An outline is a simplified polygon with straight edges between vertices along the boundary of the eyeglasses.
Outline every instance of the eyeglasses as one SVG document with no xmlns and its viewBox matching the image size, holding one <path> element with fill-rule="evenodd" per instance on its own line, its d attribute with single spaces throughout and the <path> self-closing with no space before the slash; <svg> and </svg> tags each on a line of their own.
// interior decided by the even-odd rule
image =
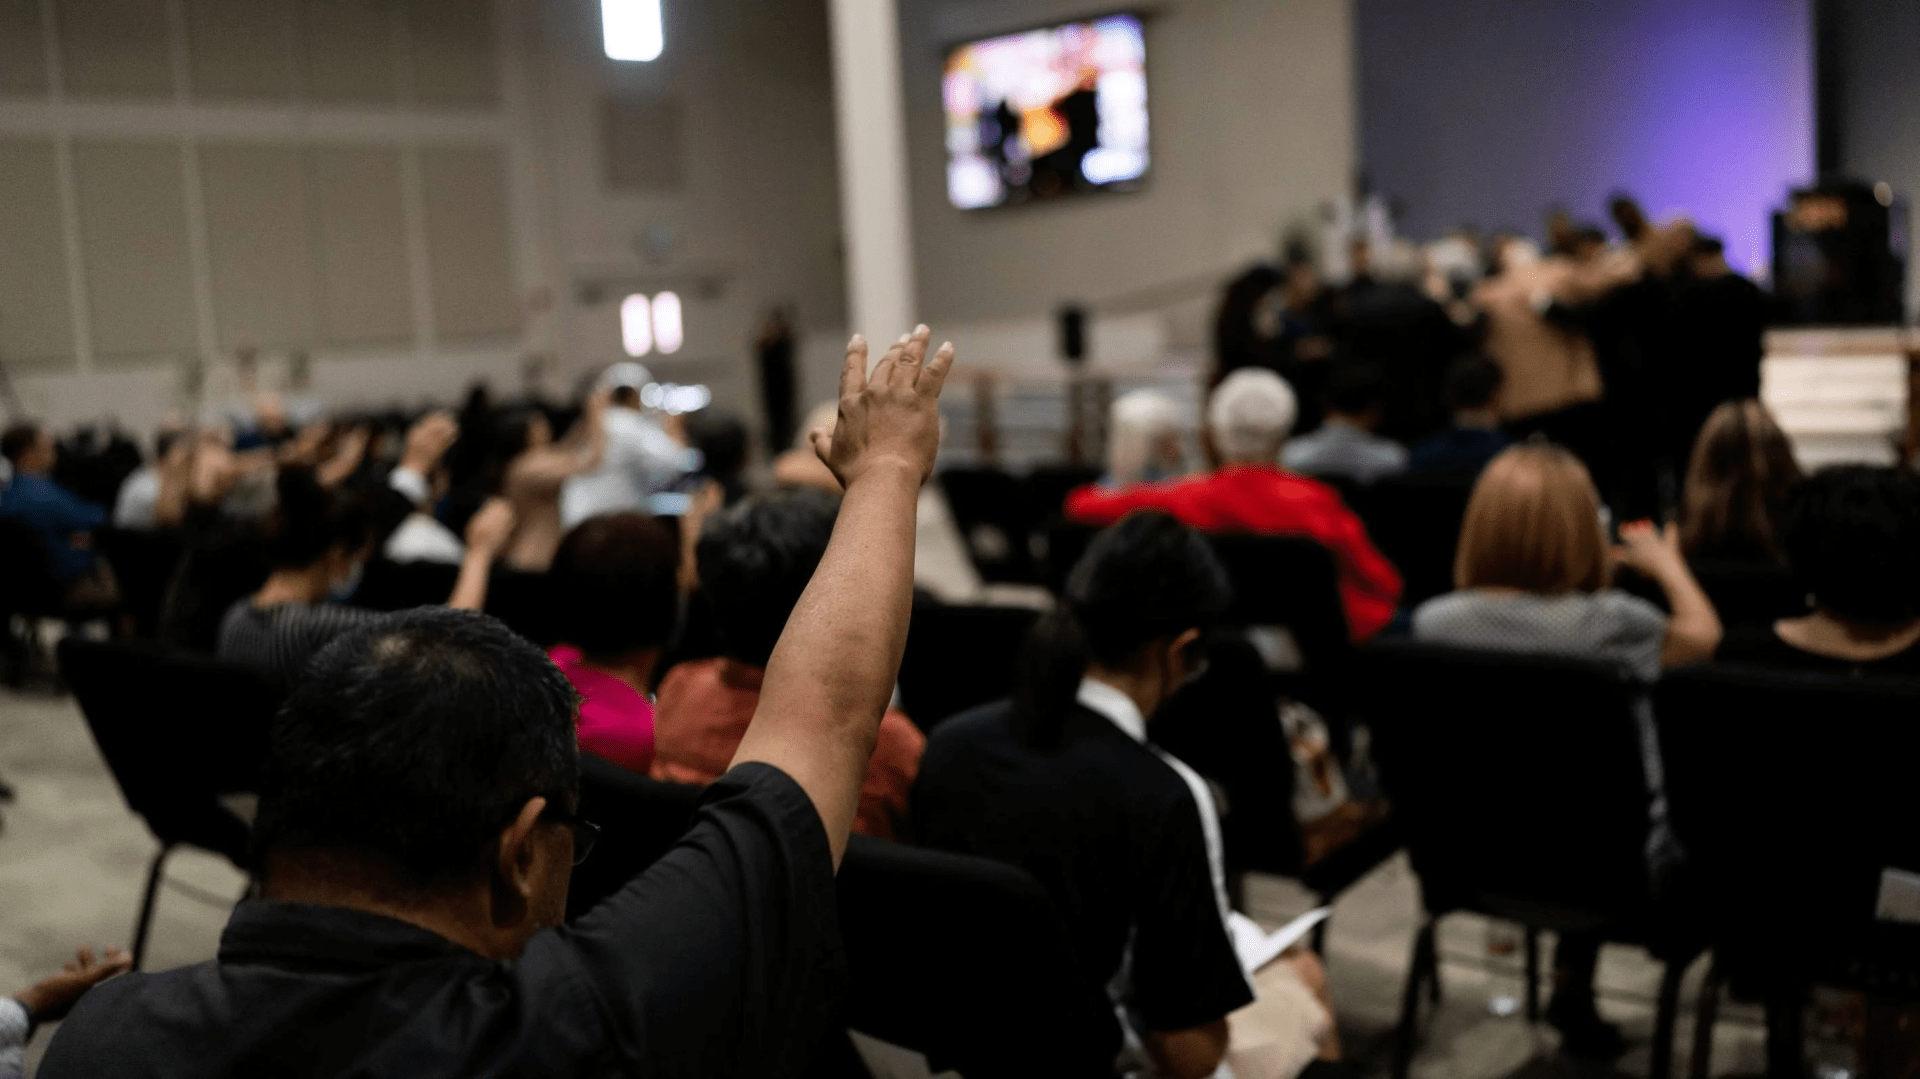
<svg viewBox="0 0 1920 1079">
<path fill-rule="evenodd" d="M 573 833 L 573 864 L 577 866 L 585 861 L 596 844 L 601 834 L 599 826 L 585 820 L 549 801 L 541 816 L 551 819 L 569 828 Z"/>
</svg>

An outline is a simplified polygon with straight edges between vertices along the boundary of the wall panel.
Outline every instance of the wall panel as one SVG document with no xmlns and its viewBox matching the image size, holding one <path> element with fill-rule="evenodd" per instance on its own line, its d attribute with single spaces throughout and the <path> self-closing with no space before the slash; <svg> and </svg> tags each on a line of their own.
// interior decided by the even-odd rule
<svg viewBox="0 0 1920 1079">
<path fill-rule="evenodd" d="M 311 347 L 317 339 L 318 323 L 314 293 L 316 259 L 314 255 L 305 151 L 294 146 L 208 145 L 201 148 L 212 286 L 220 346 Z"/>
<path fill-rule="evenodd" d="M 54 147 L 51 139 L 0 140 L 0 242 L 0 361 L 45 361 L 72 357 L 74 344 Z"/>
<path fill-rule="evenodd" d="M 440 337 L 455 338 L 511 333 L 520 328 L 517 294 L 512 277 L 505 167 L 500 151 L 489 148 L 436 148 L 422 152 L 422 175 L 434 310 Z"/>
<path fill-rule="evenodd" d="M 76 141 L 72 149 L 95 354 L 103 358 L 193 354 L 198 352 L 179 146 L 173 143 Z"/>
<path fill-rule="evenodd" d="M 413 78 L 417 100 L 428 106 L 481 107 L 496 104 L 498 97 L 492 4 L 486 0 L 410 0 L 407 9 Z"/>
<path fill-rule="evenodd" d="M 0 96 L 45 94 L 47 87 L 47 76 L 39 0 L 0 0 Z"/>
<path fill-rule="evenodd" d="M 192 87 L 195 97 L 217 100 L 244 99 L 281 101 L 293 98 L 295 87 L 295 32 L 298 10 L 294 0 L 188 0 L 187 13 Z"/>
<path fill-rule="evenodd" d="M 73 96 L 172 97 L 174 89 L 166 0 L 59 0 L 56 15 L 63 60 L 66 91 Z"/>
<path fill-rule="evenodd" d="M 387 148 L 323 148 L 312 151 L 310 161 L 319 245 L 320 314 L 324 338 L 332 344 L 403 340 L 412 336 L 412 327 L 399 151 Z"/>
<path fill-rule="evenodd" d="M 391 104 L 398 101 L 395 5 L 374 0 L 305 0 L 300 33 L 307 93 L 316 102 L 338 104 Z"/>
</svg>

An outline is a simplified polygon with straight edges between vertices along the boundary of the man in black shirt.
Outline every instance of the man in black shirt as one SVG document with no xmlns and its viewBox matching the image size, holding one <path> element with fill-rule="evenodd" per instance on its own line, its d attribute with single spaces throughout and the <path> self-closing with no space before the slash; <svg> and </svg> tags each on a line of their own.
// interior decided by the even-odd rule
<svg viewBox="0 0 1920 1079">
<path fill-rule="evenodd" d="M 348 634 L 321 652 L 275 725 L 256 841 L 265 858 L 264 898 L 236 908 L 215 961 L 164 973 L 131 975 L 98 988 L 61 1027 L 42 1066 L 42 1076 L 235 1076 L 778 1075 L 799 1073 L 832 1017 L 843 980 L 832 882 L 904 642 L 911 588 L 915 501 L 938 446 L 937 397 L 953 355 L 947 346 L 927 363 L 925 328 L 894 346 L 868 378 L 864 340 L 850 343 L 836 432 L 815 434 L 814 446 L 847 490 L 833 539 L 769 663 L 759 708 L 726 776 L 710 788 L 694 825 L 679 847 L 573 926 L 559 929 L 570 869 L 593 829 L 573 816 L 578 784 L 572 687 L 538 650 L 482 615 L 439 609 L 412 611 Z"/>
</svg>

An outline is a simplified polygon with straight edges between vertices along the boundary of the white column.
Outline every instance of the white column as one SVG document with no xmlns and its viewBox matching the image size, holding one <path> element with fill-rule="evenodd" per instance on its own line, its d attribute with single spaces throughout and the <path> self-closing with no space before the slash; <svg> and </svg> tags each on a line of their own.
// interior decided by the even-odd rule
<svg viewBox="0 0 1920 1079">
<path fill-rule="evenodd" d="M 880 345 L 910 330 L 917 319 L 908 194 L 906 144 L 902 107 L 900 44 L 895 0 L 832 0 L 831 6 L 842 221 L 847 253 L 847 290 L 851 328 Z"/>
</svg>

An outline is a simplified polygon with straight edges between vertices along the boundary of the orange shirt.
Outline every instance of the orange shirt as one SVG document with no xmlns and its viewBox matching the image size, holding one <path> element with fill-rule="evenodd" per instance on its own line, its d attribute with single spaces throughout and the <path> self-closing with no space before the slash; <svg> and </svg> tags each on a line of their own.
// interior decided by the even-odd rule
<svg viewBox="0 0 1920 1079">
<path fill-rule="evenodd" d="M 727 770 L 757 706 L 764 672 L 721 657 L 680 663 L 669 671 L 656 694 L 654 724 L 654 757 L 649 774 L 663 781 L 702 784 L 712 782 Z M 890 708 L 883 716 L 863 783 L 854 828 L 859 833 L 886 839 L 904 838 L 909 795 L 925 745 L 925 737 L 903 713 Z"/>
<path fill-rule="evenodd" d="M 1310 537 L 1332 551 L 1338 568 L 1339 588 L 1353 641 L 1368 641 L 1391 621 L 1401 594 L 1402 582 L 1397 569 L 1374 547 L 1362 523 L 1331 486 L 1265 465 L 1232 465 L 1204 476 L 1168 483 L 1135 485 L 1113 491 L 1089 485 L 1070 493 L 1065 506 L 1068 518 L 1086 524 L 1108 526 L 1135 509 L 1163 510 L 1189 526 L 1210 533 L 1242 532 L 1267 535 Z"/>
</svg>

